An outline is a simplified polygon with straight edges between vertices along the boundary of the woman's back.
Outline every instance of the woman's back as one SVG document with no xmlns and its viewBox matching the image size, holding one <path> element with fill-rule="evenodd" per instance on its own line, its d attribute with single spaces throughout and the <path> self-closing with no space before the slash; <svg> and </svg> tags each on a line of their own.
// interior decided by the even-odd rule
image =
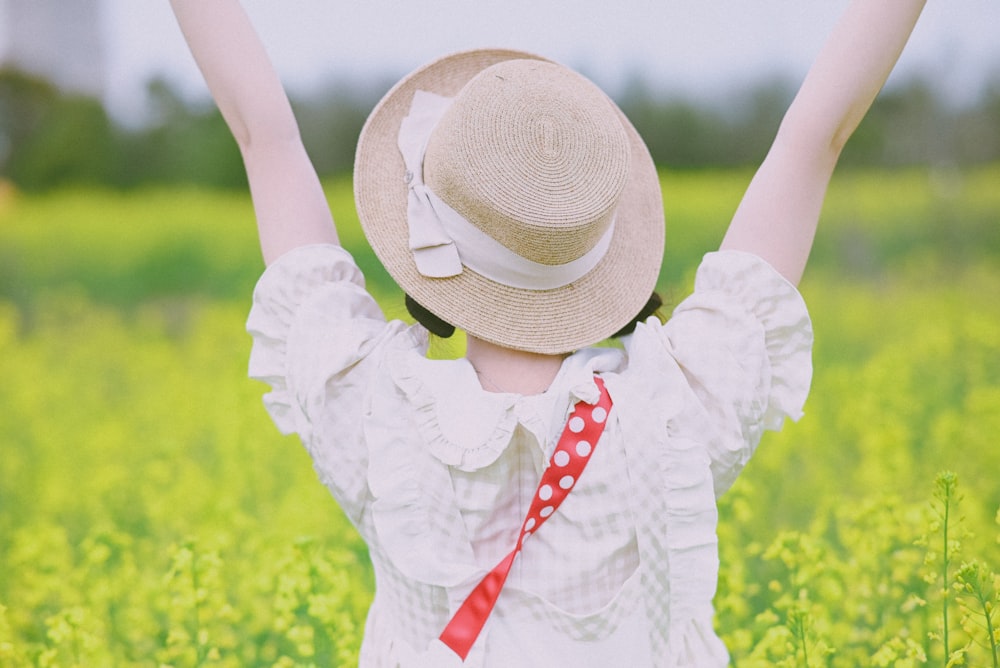
<svg viewBox="0 0 1000 668">
<path fill-rule="evenodd" d="M 339 247 L 327 204 L 280 81 L 237 0 L 170 0 L 183 32 L 245 160 L 267 270 L 257 287 L 248 326 L 255 339 L 250 373 L 273 386 L 264 402 L 281 431 L 299 433 L 320 476 L 369 545 L 377 587 L 365 631 L 362 664 L 405 668 L 580 663 L 590 665 L 723 666 L 727 651 L 712 631 L 712 603 L 718 571 L 716 497 L 729 488 L 752 454 L 763 432 L 800 415 L 811 375 L 809 319 L 795 287 L 805 265 L 830 177 L 843 147 L 887 77 L 920 14 L 925 0 L 853 0 L 808 74 L 729 226 L 720 251 L 705 256 L 693 292 L 665 325 L 654 319 L 639 325 L 623 350 L 591 348 L 643 313 L 662 263 L 664 234 L 658 173 L 640 136 L 610 99 L 582 76 L 530 53 L 488 49 L 445 56 L 404 77 L 375 108 L 360 137 L 355 168 L 356 205 L 368 241 L 398 285 L 428 312 L 471 336 L 466 360 L 427 360 L 425 329 L 385 320 L 348 253 Z M 570 462 L 581 469 L 559 478 L 561 506 L 540 506 L 546 523 L 534 533 L 532 509 L 555 491 L 544 480 Z M 596 412 L 608 400 L 594 439 L 573 443 L 575 410 Z M 469 609 L 477 622 L 452 632 Z M 499 568 L 512 568 L 505 586 Z"/>
<path fill-rule="evenodd" d="M 592 459 L 558 510 L 523 547 L 481 638 L 464 665 L 500 666 L 522 651 L 540 658 L 585 653 L 623 657 L 647 665 L 725 665 L 725 652 L 711 629 L 712 602 L 718 570 L 715 500 L 741 471 L 765 428 L 779 428 L 784 416 L 798 417 L 809 386 L 811 333 L 805 308 L 795 289 L 757 257 L 731 252 L 708 255 L 700 271 L 695 294 L 680 305 L 666 326 L 653 319 L 638 326 L 623 348 L 588 348 L 565 357 L 545 393 L 526 395 L 486 391 L 469 360 L 428 360 L 422 327 L 383 321 L 373 300 L 359 289 L 360 275 L 345 252 L 329 245 L 292 251 L 269 268 L 258 286 L 248 326 L 255 339 L 250 374 L 273 385 L 266 404 L 281 429 L 299 432 L 313 457 L 319 474 L 369 544 L 378 584 L 366 634 L 363 665 L 413 665 L 432 660 L 435 639 L 471 588 L 511 550 L 547 466 L 570 408 L 576 401 L 593 402 L 599 397 L 595 376 L 603 379 L 614 402 L 599 442 L 585 446 Z"/>
</svg>

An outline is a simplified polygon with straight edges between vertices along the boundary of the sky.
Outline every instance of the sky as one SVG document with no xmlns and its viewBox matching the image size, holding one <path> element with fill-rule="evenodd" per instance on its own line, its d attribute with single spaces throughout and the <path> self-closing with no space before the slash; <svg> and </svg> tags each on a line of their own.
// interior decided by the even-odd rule
<svg viewBox="0 0 1000 668">
<path fill-rule="evenodd" d="M 465 48 L 501 46 L 530 50 L 582 70 L 613 95 L 636 75 L 662 90 L 697 97 L 714 97 L 773 75 L 799 81 L 848 0 L 423 0 L 243 0 L 291 93 L 306 94 L 339 79 L 379 87 L 438 55 Z M 192 98 L 207 95 L 165 0 L 104 0 L 103 13 L 107 75 L 106 99 L 117 116 L 141 113 L 144 83 L 153 75 L 164 76 Z M 918 73 L 935 81 L 948 96 L 968 100 L 990 73 L 1000 73 L 1000 0 L 931 0 L 890 83 Z M 0 25 L 0 53 L 5 39 L 5 27 Z"/>
</svg>

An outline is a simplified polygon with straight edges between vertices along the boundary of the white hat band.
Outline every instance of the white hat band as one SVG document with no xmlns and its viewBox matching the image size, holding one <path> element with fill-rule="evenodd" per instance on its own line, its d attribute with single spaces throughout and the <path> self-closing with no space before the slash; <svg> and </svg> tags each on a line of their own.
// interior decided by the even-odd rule
<svg viewBox="0 0 1000 668">
<path fill-rule="evenodd" d="M 465 267 L 499 284 L 518 289 L 545 290 L 560 288 L 580 279 L 597 266 L 610 247 L 615 225 L 613 219 L 604 234 L 590 251 L 565 264 L 549 265 L 535 262 L 519 255 L 485 233 L 440 199 L 423 181 L 423 161 L 429 137 L 451 104 L 453 99 L 418 89 L 414 95 L 408 114 L 401 122 L 398 138 L 398 146 L 406 166 L 406 178 L 409 189 L 407 207 L 409 246 L 418 271 L 426 277 L 441 278 L 460 275 Z"/>
</svg>

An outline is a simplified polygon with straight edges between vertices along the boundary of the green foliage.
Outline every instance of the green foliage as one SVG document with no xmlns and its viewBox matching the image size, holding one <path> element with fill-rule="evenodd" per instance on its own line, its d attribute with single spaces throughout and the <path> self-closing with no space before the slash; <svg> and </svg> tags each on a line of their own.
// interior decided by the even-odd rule
<svg viewBox="0 0 1000 668">
<path fill-rule="evenodd" d="M 191 189 L 143 189 L 128 194 L 76 189 L 31 196 L 6 188 L 0 192 L 0 499 L 0 666 L 354 666 L 373 582 L 365 546 L 317 480 L 299 443 L 276 434 L 259 403 L 262 387 L 244 378 L 249 342 L 242 330 L 250 293 L 261 268 L 247 196 Z M 738 667 L 996 665 L 999 648 L 997 547 L 1000 536 L 1000 336 L 1000 240 L 997 235 L 1000 169 L 989 167 L 967 172 L 857 172 L 836 178 L 803 289 L 816 329 L 815 380 L 805 419 L 766 439 L 747 470 L 721 504 L 718 626 Z M 676 302 L 687 290 L 700 254 L 715 247 L 748 179 L 748 172 L 664 173 L 669 242 L 661 288 Z M 370 287 L 389 313 L 401 314 L 399 295 L 366 247 L 353 212 L 349 180 L 326 184 L 342 238 L 367 272 Z M 441 346 L 439 355 L 460 354 L 455 346 Z"/>
<path fill-rule="evenodd" d="M 112 122 L 98 100 L 65 94 L 47 82 L 13 70 L 0 70 L 0 174 L 26 190 L 36 191 L 71 185 L 98 185 L 122 189 L 152 184 L 169 185 L 196 184 L 202 187 L 246 189 L 246 178 L 240 153 L 222 117 L 213 105 L 188 102 L 161 78 L 150 81 L 147 88 L 148 115 L 141 127 L 131 127 Z M 303 138 L 319 171 L 323 174 L 348 172 L 352 167 L 357 136 L 376 99 L 373 92 L 341 84 L 334 90 L 312 99 L 296 101 L 295 108 Z"/>
<path fill-rule="evenodd" d="M 69 184 L 96 184 L 109 182 L 113 175 L 117 141 L 112 123 L 99 101 L 90 98 L 61 94 L 51 85 L 4 68 L 0 73 L 0 172 L 24 188 L 33 190 Z"/>
<path fill-rule="evenodd" d="M 99 185 L 121 189 L 156 184 L 187 184 L 244 190 L 246 183 L 240 154 L 221 116 L 210 103 L 188 101 L 161 78 L 149 82 L 146 94 L 147 115 L 132 127 L 114 122 L 96 100 L 66 95 L 48 83 L 16 71 L 0 69 L 0 175 L 12 180 L 21 188 L 35 191 L 70 185 Z M 756 166 L 764 158 L 797 83 L 776 79 L 749 82 L 745 88 L 715 99 L 693 99 L 654 90 L 637 76 L 617 97 L 620 106 L 643 136 L 656 163 L 666 169 L 711 169 Z M 883 91 L 847 146 L 840 162 L 845 167 L 928 164 L 970 166 L 1000 160 L 1000 80 L 991 82 L 975 102 L 956 109 L 936 82 L 914 79 Z M 391 81 L 334 81 L 318 94 L 293 101 L 303 140 L 318 171 L 324 175 L 343 174 L 352 168 L 357 139 L 367 115 Z"/>
<path fill-rule="evenodd" d="M 247 183 L 243 163 L 237 146 L 220 114 L 212 107 L 196 107 L 186 104 L 171 88 L 161 81 L 155 80 L 148 85 L 148 96 L 154 120 L 149 126 L 133 131 L 120 130 L 120 150 L 114 158 L 115 172 L 108 185 L 127 187 L 150 183 L 169 184 L 196 184 L 202 187 L 245 189 Z"/>
<path fill-rule="evenodd" d="M 780 81 L 758 83 L 755 87 L 713 103 L 697 102 L 691 100 L 660 95 L 639 82 L 632 83 L 620 97 L 619 105 L 643 138 L 656 164 L 665 168 L 680 169 L 742 166 L 761 163 L 793 94 L 791 87 Z"/>
<path fill-rule="evenodd" d="M 997 605 L 1000 601 L 1000 576 L 983 563 L 975 560 L 963 564 L 957 572 L 955 588 L 964 598 L 965 615 L 962 620 L 963 627 L 968 627 L 969 636 L 982 636 L 984 645 L 992 659 L 993 668 L 1000 668 L 1000 628 L 998 624 Z M 984 633 L 980 635 L 980 628 Z"/>
</svg>

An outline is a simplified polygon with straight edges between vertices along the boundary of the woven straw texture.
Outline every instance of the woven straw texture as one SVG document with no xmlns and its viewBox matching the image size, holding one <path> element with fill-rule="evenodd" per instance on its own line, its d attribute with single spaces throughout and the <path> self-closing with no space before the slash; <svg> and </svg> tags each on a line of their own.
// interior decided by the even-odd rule
<svg viewBox="0 0 1000 668">
<path fill-rule="evenodd" d="M 446 56 L 412 73 L 391 89 L 371 114 L 360 136 L 355 166 L 355 196 L 362 227 L 377 256 L 403 290 L 441 318 L 479 338 L 511 348 L 551 354 L 568 352 L 605 339 L 637 314 L 654 288 L 662 259 L 664 237 L 662 199 L 656 170 L 640 136 L 612 102 L 581 76 L 529 53 L 503 50 L 479 50 Z M 451 97 L 463 92 L 433 134 L 425 159 L 425 180 L 435 193 L 471 222 L 517 253 L 541 264 L 563 264 L 592 248 L 614 217 L 615 230 L 608 253 L 592 271 L 567 286 L 545 291 L 510 288 L 467 270 L 451 278 L 426 278 L 417 271 L 408 246 L 406 169 L 396 144 L 398 131 L 417 89 Z M 528 84 L 508 87 L 486 78 L 522 75 L 525 70 L 540 70 L 537 89 Z M 536 101 L 544 98 L 545 113 L 538 114 Z"/>
</svg>

